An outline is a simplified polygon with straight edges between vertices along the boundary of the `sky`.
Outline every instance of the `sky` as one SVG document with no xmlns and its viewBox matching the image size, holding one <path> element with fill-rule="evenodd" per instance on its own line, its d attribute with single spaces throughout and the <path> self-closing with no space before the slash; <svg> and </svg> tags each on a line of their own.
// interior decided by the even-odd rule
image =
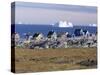
<svg viewBox="0 0 100 75">
<path fill-rule="evenodd" d="M 15 5 L 15 24 L 34 24 L 49 25 L 54 24 L 60 21 L 64 21 L 71 22 L 74 24 L 78 25 L 82 24 L 86 25 L 84 24 L 97 24 L 97 7 L 90 6 L 86 6 L 72 5 L 67 5 L 57 4 L 53 4 L 37 3 L 21 2 L 16 2 Z M 12 18 L 14 18 L 14 5 L 12 2 L 12 8 L 11 6 L 12 10 L 11 10 L 12 12 Z M 14 23 L 14 19 L 12 19 L 12 24 Z"/>
</svg>

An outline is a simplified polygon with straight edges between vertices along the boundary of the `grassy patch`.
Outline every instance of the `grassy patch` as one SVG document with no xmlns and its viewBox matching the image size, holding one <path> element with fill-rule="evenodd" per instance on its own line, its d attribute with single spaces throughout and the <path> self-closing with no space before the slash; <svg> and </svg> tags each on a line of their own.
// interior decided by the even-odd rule
<svg viewBox="0 0 100 75">
<path fill-rule="evenodd" d="M 77 69 L 83 69 L 96 68 L 97 66 L 97 65 L 95 61 L 97 61 L 97 48 L 72 48 L 52 49 L 40 50 L 26 49 L 16 48 L 15 52 L 15 56 L 16 70 L 17 74 L 19 72 L 33 72 L 48 71 L 66 70 Z M 86 66 L 86 64 L 87 62 L 89 66 Z M 92 64 L 92 66 L 91 64 L 90 66 L 91 62 L 93 62 Z M 93 65 L 93 63 L 95 64 L 95 65 Z M 87 61 L 90 60 L 92 61 Z"/>
</svg>

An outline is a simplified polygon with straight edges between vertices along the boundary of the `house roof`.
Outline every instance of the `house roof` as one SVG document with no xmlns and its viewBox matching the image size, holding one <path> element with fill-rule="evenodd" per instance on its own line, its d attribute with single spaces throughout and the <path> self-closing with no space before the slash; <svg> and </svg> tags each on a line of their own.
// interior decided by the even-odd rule
<svg viewBox="0 0 100 75">
<path fill-rule="evenodd" d="M 83 30 L 83 31 L 86 35 L 87 30 Z"/>
<path fill-rule="evenodd" d="M 33 36 L 33 38 L 38 37 L 40 33 L 35 33 Z"/>
<path fill-rule="evenodd" d="M 52 37 L 50 36 L 53 35 L 54 31 L 49 31 L 47 35 L 48 38 Z"/>
</svg>

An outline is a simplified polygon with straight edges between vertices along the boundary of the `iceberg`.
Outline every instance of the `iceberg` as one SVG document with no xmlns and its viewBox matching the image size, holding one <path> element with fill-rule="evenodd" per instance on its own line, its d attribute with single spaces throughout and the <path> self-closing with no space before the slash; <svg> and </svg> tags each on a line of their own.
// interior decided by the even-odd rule
<svg viewBox="0 0 100 75">
<path fill-rule="evenodd" d="M 93 27 L 97 27 L 97 24 L 89 24 L 89 26 Z"/>
<path fill-rule="evenodd" d="M 94 27 L 95 27 L 98 25 L 96 24 L 91 25 Z"/>
<path fill-rule="evenodd" d="M 61 21 L 57 22 L 57 23 L 52 25 L 52 26 L 59 27 L 73 27 L 73 24 L 70 22 L 64 21 Z"/>
</svg>

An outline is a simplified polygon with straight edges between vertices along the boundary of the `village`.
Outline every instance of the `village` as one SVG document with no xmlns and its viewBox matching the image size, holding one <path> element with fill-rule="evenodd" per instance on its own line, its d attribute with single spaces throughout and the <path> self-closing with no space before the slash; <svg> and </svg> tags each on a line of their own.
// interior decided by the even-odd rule
<svg viewBox="0 0 100 75">
<path fill-rule="evenodd" d="M 60 32 L 58 33 L 54 31 L 49 31 L 46 37 L 43 33 L 36 32 L 32 36 L 30 32 L 26 33 L 23 37 L 25 38 L 23 38 L 18 34 L 20 33 L 14 33 L 12 36 L 12 50 L 15 50 L 15 54 L 16 72 L 22 73 L 25 72 L 34 72 L 43 71 L 64 70 L 82 69 L 95 68 L 97 68 L 97 57 L 96 59 L 97 53 L 97 33 L 95 34 L 91 34 L 89 31 L 80 29 L 76 29 L 72 35 L 67 32 Z M 28 67 L 30 68 L 27 68 Z"/>
<path fill-rule="evenodd" d="M 45 37 L 42 33 L 38 32 L 33 35 L 29 34 L 31 33 L 27 33 L 24 35 L 24 39 L 21 39 L 19 34 L 17 33 L 12 34 L 12 43 L 13 41 L 12 46 L 13 46 L 17 48 L 17 47 L 22 48 L 36 49 L 40 49 L 53 48 L 68 48 L 83 47 L 97 47 L 97 33 L 93 34 L 91 33 L 87 30 L 80 29 L 76 29 L 72 35 L 67 32 L 61 32 L 57 33 L 54 31 L 53 30 L 48 32 L 47 36 Z"/>
</svg>

